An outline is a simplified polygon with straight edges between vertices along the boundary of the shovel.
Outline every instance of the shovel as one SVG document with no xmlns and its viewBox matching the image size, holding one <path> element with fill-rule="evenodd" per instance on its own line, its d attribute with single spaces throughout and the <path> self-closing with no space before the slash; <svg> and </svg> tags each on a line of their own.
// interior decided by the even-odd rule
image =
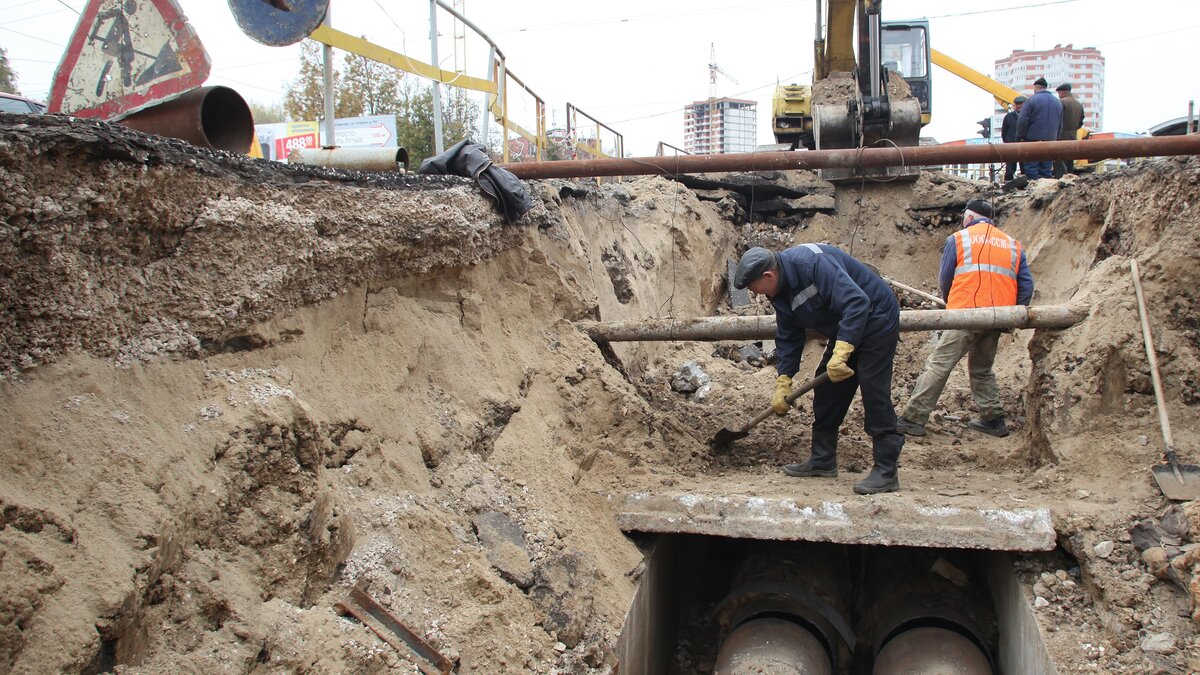
<svg viewBox="0 0 1200 675">
<path fill-rule="evenodd" d="M 1200 497 L 1200 466 L 1179 463 L 1175 450 L 1166 407 L 1156 355 L 1153 344 L 1148 314 L 1141 285 L 1137 261 L 1130 259 L 1131 269 L 1137 300 L 1142 331 L 1155 395 L 1158 414 L 1165 447 L 1166 463 L 1152 466 L 1152 474 L 1165 497 L 1176 501 L 1189 501 Z"/>
<path fill-rule="evenodd" d="M 717 432 L 709 442 L 710 447 L 716 451 L 726 451 L 732 442 L 748 436 L 751 429 L 769 417 L 775 414 L 772 407 L 768 407 L 754 418 L 738 429 L 724 428 Z M 790 405 L 802 395 L 829 381 L 828 373 L 822 373 L 791 392 L 785 397 L 785 401 Z"/>
</svg>

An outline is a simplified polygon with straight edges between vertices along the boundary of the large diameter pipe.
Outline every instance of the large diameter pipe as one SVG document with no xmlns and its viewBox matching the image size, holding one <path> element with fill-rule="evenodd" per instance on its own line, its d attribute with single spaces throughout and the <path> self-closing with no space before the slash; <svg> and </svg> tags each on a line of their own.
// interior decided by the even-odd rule
<svg viewBox="0 0 1200 675">
<path fill-rule="evenodd" d="M 611 342 L 628 341 L 705 341 L 774 339 L 777 321 L 773 315 L 667 319 L 651 319 L 613 322 L 582 321 L 574 324 L 594 340 Z M 905 310 L 900 312 L 900 331 L 905 332 L 952 329 L 977 330 L 1032 328 L 1066 329 L 1085 319 L 1089 311 L 1081 307 L 1062 305 L 1027 307 L 1026 306 L 943 310 Z M 810 339 L 821 337 L 810 332 Z"/>
<path fill-rule="evenodd" d="M 821 643 L 814 635 L 798 624 L 783 619 L 763 618 L 749 621 L 736 628 L 723 642 L 717 655 L 713 671 L 713 675 L 753 675 L 763 673 L 782 675 L 831 675 L 833 671 L 829 657 Z"/>
<path fill-rule="evenodd" d="M 520 178 L 530 179 L 641 175 L 669 175 L 695 173 L 834 168 L 855 169 L 867 167 L 912 166 L 1028 161 L 1119 158 L 1200 154 L 1200 136 L 1162 136 L 1128 139 L 954 145 L 856 148 L 828 150 L 696 155 L 509 163 L 501 166 Z"/>
<path fill-rule="evenodd" d="M 174 99 L 142 110 L 122 119 L 118 123 L 142 132 L 182 139 L 198 146 L 242 153 L 248 152 L 254 136 L 254 127 L 252 114 L 244 99 L 233 89 L 221 86 L 209 86 L 192 90 Z"/>
<path fill-rule="evenodd" d="M 951 673 L 958 675 L 992 675 L 993 671 L 986 657 L 972 641 L 951 630 L 935 627 L 920 627 L 902 633 L 890 639 L 876 657 L 872 671 L 873 675 L 940 675 Z"/>
</svg>

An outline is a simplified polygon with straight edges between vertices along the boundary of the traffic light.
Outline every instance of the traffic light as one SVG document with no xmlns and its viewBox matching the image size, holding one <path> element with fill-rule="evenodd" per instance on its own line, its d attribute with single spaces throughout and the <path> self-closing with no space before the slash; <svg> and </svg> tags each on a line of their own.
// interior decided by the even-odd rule
<svg viewBox="0 0 1200 675">
<path fill-rule="evenodd" d="M 991 138 L 991 130 L 992 120 L 990 117 L 979 121 L 978 122 L 981 128 L 977 133 L 984 138 Z"/>
</svg>

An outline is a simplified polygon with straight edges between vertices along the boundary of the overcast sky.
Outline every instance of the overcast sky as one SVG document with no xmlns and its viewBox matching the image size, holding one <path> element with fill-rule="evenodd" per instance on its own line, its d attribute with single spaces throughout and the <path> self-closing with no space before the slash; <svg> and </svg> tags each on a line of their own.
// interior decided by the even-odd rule
<svg viewBox="0 0 1200 675">
<path fill-rule="evenodd" d="M 562 126 L 568 102 L 624 134 L 626 152 L 638 156 L 652 155 L 659 140 L 683 147 L 683 105 L 709 97 L 709 55 L 715 44 L 716 63 L 729 76 L 717 75 L 716 95 L 758 100 L 758 144 L 771 143 L 770 102 L 776 82 L 808 83 L 811 79 L 815 0 L 789 2 L 757 0 L 609 0 L 599 3 L 540 0 L 461 0 L 464 13 L 501 47 L 510 70 L 548 103 L 550 120 Z M 1106 60 L 1105 131 L 1136 132 L 1187 113 L 1189 99 L 1200 100 L 1200 76 L 1195 45 L 1200 41 L 1200 13 L 1194 0 L 908 0 L 884 0 L 884 21 L 930 18 L 932 46 L 986 74 L 993 75 L 994 61 L 1018 49 L 1047 49 L 1059 44 L 1099 48 Z M 243 35 L 223 0 L 176 0 L 204 43 L 214 65 L 208 83 L 230 86 L 252 101 L 277 102 L 297 70 L 299 47 L 266 47 Z M 25 95 L 45 101 L 57 66 L 86 0 L 0 0 L 0 39 Z M 430 55 L 427 0 L 331 0 L 332 27 L 428 62 Z M 935 67 L 933 89 L 933 121 L 922 133 L 943 142 L 976 136 L 977 121 L 991 113 L 991 96 Z M 465 64 L 466 74 L 485 77 L 486 45 L 471 33 L 456 52 L 450 16 L 438 12 L 440 64 L 448 71 Z M 510 101 L 517 122 L 532 129 L 532 103 L 518 97 Z"/>
</svg>

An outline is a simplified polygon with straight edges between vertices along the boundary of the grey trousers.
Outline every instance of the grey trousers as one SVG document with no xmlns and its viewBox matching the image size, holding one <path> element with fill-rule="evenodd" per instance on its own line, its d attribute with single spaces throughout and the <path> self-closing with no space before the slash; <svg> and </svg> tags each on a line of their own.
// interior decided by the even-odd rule
<svg viewBox="0 0 1200 675">
<path fill-rule="evenodd" d="M 902 416 L 911 422 L 924 425 L 935 407 L 951 372 L 965 354 L 968 358 L 968 370 L 973 398 L 983 420 L 993 420 L 1003 416 L 996 379 L 992 369 L 998 346 L 1000 330 L 973 331 L 963 330 L 944 330 L 938 344 L 928 358 L 924 369 L 915 385 L 908 404 Z"/>
</svg>

